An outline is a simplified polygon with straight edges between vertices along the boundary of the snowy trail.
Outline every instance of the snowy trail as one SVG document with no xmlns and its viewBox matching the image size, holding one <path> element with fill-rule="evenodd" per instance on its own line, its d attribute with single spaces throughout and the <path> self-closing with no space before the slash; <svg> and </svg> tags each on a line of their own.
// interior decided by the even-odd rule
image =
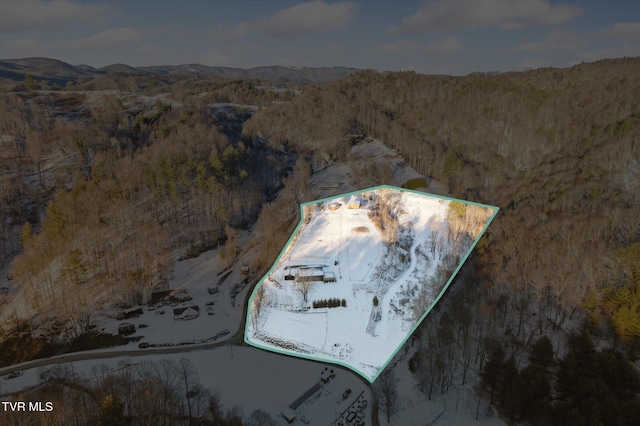
<svg viewBox="0 0 640 426">
<path fill-rule="evenodd" d="M 417 262 L 416 249 L 422 242 L 415 240 L 410 250 L 410 262 L 409 266 L 395 281 L 387 290 L 384 296 L 382 297 L 381 306 L 382 320 L 378 323 L 381 329 L 377 335 L 389 336 L 393 333 L 397 332 L 397 330 L 389 329 L 389 321 L 385 321 L 385 315 L 388 315 L 392 297 L 397 293 L 398 289 L 411 275 L 415 269 Z M 375 326 L 374 331 L 375 333 Z"/>
<path fill-rule="evenodd" d="M 346 235 L 344 245 L 345 249 L 348 280 L 351 284 L 356 283 L 362 284 L 369 280 L 373 272 L 374 268 L 378 263 L 382 254 L 381 233 L 371 221 L 367 209 L 340 209 L 342 226 L 340 238 Z M 362 234 L 369 237 L 376 236 L 378 243 L 372 245 L 369 239 L 362 239 L 359 234 L 354 234 L 353 230 L 358 227 L 365 227 L 369 230 L 367 234 Z M 367 259 L 363 261 L 363 257 Z"/>
</svg>

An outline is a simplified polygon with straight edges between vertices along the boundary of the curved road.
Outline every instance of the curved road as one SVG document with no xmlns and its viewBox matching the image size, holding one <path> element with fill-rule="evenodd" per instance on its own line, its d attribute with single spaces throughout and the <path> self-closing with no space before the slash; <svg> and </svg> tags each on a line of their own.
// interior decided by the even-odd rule
<svg viewBox="0 0 640 426">
<path fill-rule="evenodd" d="M 0 368 L 0 377 L 16 370 L 22 370 L 63 363 L 87 360 L 104 359 L 119 357 L 130 357 L 143 356 L 157 354 L 166 354 L 204 350 L 220 347 L 226 345 L 244 345 L 243 334 L 243 329 L 240 329 L 233 335 L 227 339 L 219 342 L 156 348 L 137 349 L 117 351 L 106 351 L 74 352 L 45 358 L 41 358 L 2 368 Z"/>
<path fill-rule="evenodd" d="M 239 346 L 246 345 L 244 342 L 244 325 L 246 321 L 248 299 L 254 289 L 250 288 L 243 302 L 243 313 L 240 325 L 235 333 L 225 340 L 207 343 L 176 346 L 155 348 L 135 349 L 116 351 L 105 350 L 105 351 L 96 350 L 80 352 L 75 352 L 27 361 L 22 363 L 0 368 L 0 377 L 17 370 L 29 369 L 44 366 L 76 361 L 102 359 L 118 357 L 129 357 L 143 356 L 157 354 L 166 354 L 204 350 L 220 347 L 224 345 L 234 345 Z"/>
<path fill-rule="evenodd" d="M 258 282 L 250 286 L 243 301 L 243 314 L 237 331 L 227 339 L 219 342 L 168 347 L 125 350 L 119 351 L 98 351 L 69 353 L 50 357 L 37 359 L 5 367 L 0 369 L 0 377 L 17 370 L 29 369 L 70 362 L 106 359 L 118 357 L 132 357 L 145 356 L 157 354 L 164 354 L 183 353 L 211 349 L 229 345 L 253 347 L 248 345 L 244 341 L 244 326 L 246 321 L 248 301 L 253 291 L 253 289 Z M 373 425 L 379 425 L 377 413 L 373 408 L 375 404 L 371 404 L 371 410 L 370 414 Z M 16 392 L 11 392 L 4 394 L 0 394 L 0 398 L 6 397 L 25 390 L 23 389 Z M 357 373 L 356 376 L 368 386 L 372 385 Z M 350 371 L 335 364 L 335 367 L 340 368 L 346 371 Z"/>
</svg>

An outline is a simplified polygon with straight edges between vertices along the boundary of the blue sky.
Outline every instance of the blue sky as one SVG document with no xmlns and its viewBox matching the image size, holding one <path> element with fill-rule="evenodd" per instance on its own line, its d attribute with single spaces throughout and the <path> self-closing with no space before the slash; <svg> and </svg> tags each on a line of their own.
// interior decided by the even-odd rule
<svg viewBox="0 0 640 426">
<path fill-rule="evenodd" d="M 477 71 L 510 71 L 547 66 L 563 67 L 604 58 L 640 55 L 640 1 L 463 0 L 399 1 L 369 0 L 365 1 L 175 0 L 84 1 L 78 0 L 0 0 L 0 59 L 39 56 L 55 58 L 74 64 L 87 64 L 97 67 L 115 63 L 124 63 L 134 66 L 198 63 L 211 66 L 252 67 L 266 65 L 307 66 L 344 66 L 385 70 L 413 70 L 423 73 L 462 75 Z"/>
</svg>

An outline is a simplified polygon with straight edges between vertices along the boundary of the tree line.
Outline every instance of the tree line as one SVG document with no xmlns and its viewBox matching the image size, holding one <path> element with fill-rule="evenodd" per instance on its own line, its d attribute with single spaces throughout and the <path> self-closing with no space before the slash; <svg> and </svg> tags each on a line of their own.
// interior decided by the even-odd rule
<svg viewBox="0 0 640 426">
<path fill-rule="evenodd" d="M 94 366 L 89 374 L 82 374 L 75 371 L 68 365 L 56 365 L 42 375 L 43 384 L 11 397 L 16 401 L 51 401 L 55 410 L 47 412 L 16 412 L 8 411 L 3 414 L 3 425 L 37 424 L 42 425 L 67 424 L 88 424 L 104 426 L 139 425 L 170 425 L 187 424 L 243 426 L 274 426 L 278 424 L 271 414 L 260 408 L 246 415 L 239 406 L 224 407 L 216 391 L 205 387 L 199 380 L 197 371 L 189 359 L 183 358 L 177 362 L 167 359 L 130 364 L 121 362 L 115 370 L 103 364 Z"/>
</svg>

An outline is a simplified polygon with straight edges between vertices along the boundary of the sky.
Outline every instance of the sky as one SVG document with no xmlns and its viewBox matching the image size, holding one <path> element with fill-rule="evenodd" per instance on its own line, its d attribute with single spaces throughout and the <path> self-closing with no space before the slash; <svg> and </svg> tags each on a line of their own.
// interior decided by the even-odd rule
<svg viewBox="0 0 640 426">
<path fill-rule="evenodd" d="M 86 64 L 99 67 L 121 62 L 132 66 L 198 64 L 247 68 L 272 65 L 316 67 L 325 66 L 343 66 L 383 71 L 412 70 L 420 73 L 462 75 L 474 72 L 513 71 L 550 66 L 561 67 L 608 58 L 640 55 L 640 1 L 512 0 L 442 0 L 282 1 L 262 0 L 108 0 L 0 0 L 0 59 L 35 57 L 55 58 L 75 65 Z"/>
</svg>

